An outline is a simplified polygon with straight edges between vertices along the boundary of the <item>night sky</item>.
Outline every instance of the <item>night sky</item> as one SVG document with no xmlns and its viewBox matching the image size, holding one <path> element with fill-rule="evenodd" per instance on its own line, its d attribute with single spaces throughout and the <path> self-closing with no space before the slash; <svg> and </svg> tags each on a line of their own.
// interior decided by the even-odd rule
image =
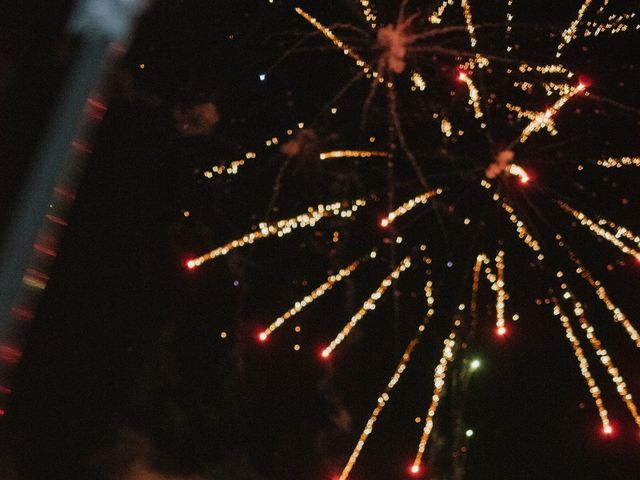
<svg viewBox="0 0 640 480">
<path fill-rule="evenodd" d="M 615 433 L 604 435 L 597 411 L 561 325 L 544 300 L 560 292 L 556 271 L 562 269 L 633 395 L 640 395 L 639 352 L 553 238 L 560 232 L 632 323 L 640 327 L 639 262 L 574 222 L 553 201 L 562 200 L 589 214 L 640 231 L 637 167 L 607 170 L 594 164 L 599 158 L 638 156 L 640 116 L 638 30 L 573 40 L 559 60 L 587 84 L 590 95 L 576 95 L 555 117 L 558 135 L 539 132 L 513 150 L 532 179 L 526 186 L 506 174 L 496 180 L 496 191 L 508 198 L 546 254 L 543 263 L 520 241 L 506 214 L 478 184 L 488 164 L 517 137 L 526 123 L 507 112 L 506 101 L 542 111 L 554 102 L 541 87 L 544 76 L 512 74 L 513 65 L 554 63 L 559 33 L 571 23 L 582 2 L 514 1 L 513 35 L 505 39 L 503 0 L 473 0 L 479 51 L 491 58 L 491 67 L 475 73 L 488 127 L 481 129 L 468 102 L 467 87 L 457 78 L 465 59 L 445 52 L 470 52 L 465 28 L 410 45 L 406 70 L 395 77 L 394 100 L 383 86 L 373 92 L 355 64 L 293 11 L 302 6 L 375 66 L 382 52 L 354 0 L 270 1 L 157 0 L 140 20 L 128 51 L 109 73 L 101 95 L 109 104 L 88 156 L 79 165 L 83 172 L 71 209 L 52 201 L 68 220 L 46 290 L 34 309 L 0 429 L 2 479 L 136 479 L 131 472 L 141 464 L 165 479 L 214 480 L 337 479 L 403 351 L 425 316 L 423 242 L 434 287 L 435 310 L 407 369 L 380 416 L 350 478 L 380 480 L 406 479 L 415 453 L 433 390 L 433 373 L 454 318 L 461 319 L 463 344 L 452 361 L 425 458 L 426 479 L 640 479 L 640 438 L 638 429 L 575 319 L 571 318 L 606 405 Z M 59 88 L 79 45 L 63 31 L 72 2 L 30 2 L 9 10 L 0 34 L 0 147 L 2 154 L 0 225 L 7 227 Z M 369 203 L 352 218 L 330 218 L 284 237 L 261 240 L 190 271 L 185 262 L 250 231 L 259 222 L 293 217 L 316 205 L 358 198 Z M 495 335 L 496 295 L 482 277 L 475 318 L 469 312 L 473 263 L 481 251 L 492 257 L 505 250 L 507 336 Z M 413 255 L 414 264 L 386 294 L 327 362 L 319 354 L 404 255 Z M 257 334 L 334 272 L 375 248 L 378 254 L 261 343 Z M 442 196 L 382 229 L 379 221 L 393 208 L 426 190 L 411 162 L 412 155 L 429 185 L 446 189 Z M 340 149 L 391 151 L 394 161 L 381 158 L 318 160 L 320 152 Z M 638 1 L 614 1 L 600 17 L 594 4 L 584 21 L 640 11 Z M 244 157 L 246 152 L 256 152 L 235 175 L 203 175 L 212 168 Z M 376 1 L 380 24 L 395 22 L 402 1 Z M 459 3 L 444 15 L 442 26 L 465 26 Z M 408 70 L 420 71 L 428 84 L 425 92 L 411 92 Z M 431 2 L 408 1 L 406 14 L 432 12 Z M 513 88 L 513 78 L 534 83 L 533 93 Z M 452 121 L 455 135 L 443 136 L 441 118 Z M 479 359 L 482 366 L 465 381 L 470 359 Z M 416 32 L 432 27 L 417 19 Z M 458 438 L 467 428 L 474 431 L 468 440 Z M 279 146 L 264 143 L 276 135 Z M 506 41 L 517 47 L 505 54 Z"/>
</svg>

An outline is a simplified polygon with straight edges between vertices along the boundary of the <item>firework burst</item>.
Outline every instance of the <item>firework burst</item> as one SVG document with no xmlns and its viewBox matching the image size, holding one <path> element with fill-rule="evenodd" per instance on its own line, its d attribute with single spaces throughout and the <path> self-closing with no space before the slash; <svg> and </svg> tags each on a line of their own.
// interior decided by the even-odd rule
<svg viewBox="0 0 640 480">
<path fill-rule="evenodd" d="M 574 72 L 580 64 L 565 65 L 556 62 L 585 37 L 636 31 L 635 12 L 610 12 L 608 2 L 585 1 L 563 29 L 515 23 L 519 16 L 512 0 L 502 3 L 499 18 L 493 18 L 469 0 L 446 0 L 430 9 L 406 0 L 400 2 L 394 18 L 383 18 L 370 0 L 360 0 L 361 26 L 358 22 L 329 24 L 301 6 L 292 11 L 308 30 L 307 35 L 284 55 L 290 57 L 303 52 L 336 52 L 334 61 L 349 61 L 354 75 L 317 117 L 323 121 L 305 122 L 265 140 L 261 153 L 248 152 L 245 159 L 205 172 L 207 179 L 235 173 L 279 145 L 284 158 L 268 214 L 283 194 L 281 184 L 287 168 L 303 155 L 317 155 L 315 163 L 328 170 L 348 169 L 367 172 L 357 194 L 330 204 L 322 204 L 288 219 L 259 224 L 254 230 L 187 261 L 190 269 L 271 236 L 284 237 L 298 230 L 315 228 L 324 219 L 341 218 L 350 222 L 345 228 L 361 228 L 358 215 L 371 208 L 386 242 L 370 246 L 335 271 L 270 324 L 264 325 L 257 338 L 264 342 L 295 315 L 303 316 L 303 310 L 385 250 L 390 265 L 359 309 L 321 349 L 321 359 L 329 360 L 376 309 L 376 303 L 388 292 L 397 292 L 401 275 L 426 263 L 428 272 L 424 281 L 425 313 L 380 396 L 339 477 L 346 480 L 354 468 L 375 425 L 436 311 L 433 272 L 431 242 L 460 245 L 470 297 L 461 297 L 441 349 L 431 385 L 433 391 L 417 441 L 417 452 L 409 468 L 410 475 L 422 476 L 437 412 L 447 387 L 447 372 L 456 364 L 455 375 L 468 377 L 480 365 L 466 354 L 480 327 L 479 291 L 485 279 L 493 294 L 491 323 L 497 337 L 507 339 L 514 326 L 508 313 L 510 266 L 517 258 L 530 265 L 545 286 L 540 302 L 550 305 L 578 362 L 605 434 L 614 431 L 603 399 L 608 390 L 599 388 L 587 356 L 597 358 L 613 382 L 613 388 L 639 428 L 640 420 L 632 394 L 577 293 L 590 288 L 637 347 L 640 343 L 634 320 L 623 312 L 563 236 L 581 228 L 640 261 L 640 237 L 629 229 L 596 214 L 587 214 L 571 202 L 569 191 L 545 185 L 545 177 L 555 169 L 539 162 L 542 157 L 574 166 L 582 161 L 567 155 L 584 136 L 561 134 L 577 111 L 607 99 L 590 91 L 589 82 Z M 592 161 L 594 168 L 637 168 L 638 156 L 611 157 L 603 150 Z M 358 112 L 357 121 L 330 123 L 340 111 Z M 346 93 L 361 81 L 367 85 L 358 101 Z M 566 275 L 558 265 L 570 265 L 577 276 Z M 534 47 L 521 46 L 522 38 L 531 38 Z M 369 187 L 366 179 L 379 176 L 382 180 Z M 305 148 L 306 139 L 313 137 L 313 148 Z M 338 131 L 339 142 L 325 131 Z M 574 292 L 573 284 L 584 283 Z M 635 108 L 619 104 L 630 112 Z"/>
</svg>

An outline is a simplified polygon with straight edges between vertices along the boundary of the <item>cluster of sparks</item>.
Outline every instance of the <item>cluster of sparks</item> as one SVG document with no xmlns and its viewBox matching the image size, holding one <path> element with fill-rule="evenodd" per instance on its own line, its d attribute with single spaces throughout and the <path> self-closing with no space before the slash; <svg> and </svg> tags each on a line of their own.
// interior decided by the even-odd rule
<svg viewBox="0 0 640 480">
<path fill-rule="evenodd" d="M 302 299 L 296 302 L 292 308 L 279 317 L 265 330 L 259 334 L 259 339 L 263 341 L 267 340 L 270 335 L 278 328 L 282 326 L 287 320 L 299 313 L 307 306 L 323 295 L 335 285 L 352 274 L 362 262 L 357 260 L 346 267 L 341 269 L 337 274 L 333 274 L 328 277 L 326 281 L 311 292 Z M 370 253 L 370 258 L 375 258 L 376 255 L 375 250 Z"/>
<path fill-rule="evenodd" d="M 542 129 L 546 129 L 552 136 L 558 134 L 553 118 L 564 105 L 575 95 L 585 90 L 585 84 L 579 83 L 576 87 L 570 88 L 566 88 L 561 97 L 551 106 L 545 110 L 540 112 L 534 112 L 529 110 L 525 110 L 519 107 L 508 104 L 508 108 L 515 112 L 519 119 L 523 117 L 529 119 L 530 123 L 525 127 L 520 136 L 520 142 L 523 143 L 534 133 L 538 132 Z"/>
<path fill-rule="evenodd" d="M 379 222 L 382 227 L 387 227 L 399 217 L 406 214 L 417 206 L 426 204 L 434 196 L 442 194 L 443 190 L 442 189 L 438 189 L 420 195 L 404 203 L 396 209 L 390 212 Z"/>
<path fill-rule="evenodd" d="M 569 286 L 563 272 L 557 269 L 554 273 L 559 298 L 555 295 L 556 289 L 550 288 L 545 303 L 552 306 L 553 315 L 558 318 L 594 401 L 605 435 L 613 432 L 611 421 L 578 334 L 582 331 L 593 351 L 609 375 L 618 394 L 640 428 L 640 416 L 627 385 L 586 315 L 583 305 Z M 520 62 L 515 70 L 521 74 L 562 75 L 567 78 L 560 82 L 538 82 L 519 80 L 512 83 L 515 87 L 526 92 L 537 86 L 544 88 L 548 96 L 558 95 L 553 104 L 541 110 L 531 110 L 506 102 L 507 109 L 525 123 L 511 146 L 525 143 L 533 135 L 544 130 L 555 136 L 558 132 L 553 118 L 574 96 L 587 91 L 584 82 L 570 83 L 575 74 L 560 64 L 534 65 Z M 353 202 L 341 202 L 309 208 L 305 214 L 270 223 L 261 223 L 252 231 L 188 261 L 185 266 L 192 269 L 263 238 L 288 235 L 297 229 L 311 227 L 330 216 L 351 217 L 368 202 L 360 199 Z M 488 67 L 491 60 L 477 52 L 478 38 L 470 0 L 444 0 L 426 19 L 434 26 L 442 23 L 445 10 L 459 2 L 467 35 L 473 52 L 458 68 L 458 79 L 466 85 L 468 104 L 481 129 L 486 128 L 483 100 L 473 77 L 476 71 Z M 347 480 L 361 454 L 378 418 L 390 399 L 390 395 L 406 369 L 428 323 L 435 312 L 433 281 L 429 276 L 424 289 L 428 310 L 380 396 L 339 478 Z M 426 414 L 415 457 L 409 468 L 409 474 L 421 476 L 429 439 L 434 427 L 434 419 L 446 385 L 447 368 L 456 358 L 465 340 L 459 332 L 460 320 L 456 320 L 452 332 L 445 338 L 441 357 L 434 371 L 432 396 Z M 478 291 L 483 271 L 495 294 L 495 330 L 500 337 L 506 335 L 506 303 L 509 299 L 505 282 L 505 250 L 499 247 L 493 258 L 484 253 L 477 254 L 472 273 L 471 313 L 478 310 Z M 640 237 L 609 220 L 592 218 L 563 201 L 555 200 L 557 206 L 597 236 L 640 261 Z M 345 55 L 353 60 L 365 77 L 392 90 L 396 88 L 389 65 L 367 59 L 309 13 L 298 7 L 294 11 Z M 412 253 L 396 263 L 347 323 L 321 352 L 321 357 L 328 360 L 367 314 L 376 309 L 376 303 L 412 264 Z M 562 33 L 556 52 L 557 58 L 577 38 L 583 26 L 583 36 L 626 31 L 635 14 L 609 16 L 606 22 L 584 21 L 595 0 L 585 0 L 572 21 Z M 365 261 L 377 256 L 376 249 L 329 275 L 325 281 L 306 295 L 259 333 L 258 338 L 264 342 L 288 321 L 353 273 Z M 612 300 L 600 281 L 595 278 L 558 233 L 555 238 L 558 246 L 565 250 L 576 274 L 590 286 L 612 315 L 614 322 L 620 323 L 636 346 L 640 349 L 640 335 L 630 320 Z M 487 193 L 497 208 L 513 226 L 520 241 L 533 252 L 539 265 L 545 258 L 541 244 L 518 214 L 514 205 L 496 187 L 496 183 L 478 177 L 478 186 Z M 381 228 L 390 227 L 397 219 L 429 204 L 434 197 L 443 195 L 446 189 L 434 188 L 414 197 L 397 206 L 391 205 L 380 221 Z M 392 152 L 379 150 L 340 149 L 321 152 L 318 160 L 353 158 L 393 158 Z M 368 26 L 379 34 L 382 28 L 371 0 L 360 0 L 361 11 Z M 597 165 L 606 168 L 639 167 L 640 157 L 598 159 Z M 522 166 L 510 161 L 498 172 L 517 177 L 523 185 L 531 181 L 531 176 Z M 506 53 L 513 51 L 513 0 L 506 0 Z M 216 167 L 204 173 L 208 178 L 225 173 L 234 175 L 245 160 L 239 160 L 224 167 Z M 427 83 L 417 71 L 410 69 L 411 91 L 425 91 Z M 451 137 L 453 130 L 451 122 L 443 116 L 440 128 L 445 137 Z M 410 20 L 399 18 L 396 31 L 407 25 Z M 268 139 L 267 146 L 278 144 L 278 139 Z M 471 371 L 479 364 L 475 361 L 468 364 Z M 432 259 L 425 257 L 425 263 L 430 264 Z"/>
<path fill-rule="evenodd" d="M 630 21 L 636 17 L 636 13 L 627 13 L 629 14 L 617 15 L 610 15 L 604 23 L 600 22 L 590 21 L 586 23 L 586 28 L 584 34 L 585 37 L 592 35 L 597 36 L 603 33 L 615 34 L 625 32 L 631 28 L 628 23 Z M 640 25 L 636 24 L 634 29 L 640 29 Z"/>
<path fill-rule="evenodd" d="M 322 160 L 341 158 L 365 158 L 378 157 L 387 158 L 391 155 L 387 152 L 381 151 L 355 150 L 336 150 L 334 151 L 322 152 L 319 157 L 321 161 Z"/>
<path fill-rule="evenodd" d="M 566 249 L 570 259 L 575 266 L 576 273 L 582 277 L 594 290 L 598 297 L 605 305 L 608 310 L 612 312 L 614 321 L 622 325 L 632 341 L 640 348 L 640 335 L 628 318 L 616 304 L 612 301 L 600 280 L 594 278 L 592 274 L 584 265 L 582 261 L 570 247 L 566 244 L 561 235 L 555 236 L 559 246 Z"/>
<path fill-rule="evenodd" d="M 338 480 L 346 480 L 357 460 L 380 414 L 386 405 L 390 398 L 390 393 L 397 384 L 411 359 L 411 355 L 418 344 L 421 334 L 425 329 L 425 325 L 421 324 L 417 333 L 406 348 L 398 365 L 387 385 L 384 391 L 380 395 L 377 400 L 377 404 L 367 422 L 363 431 L 360 436 L 352 453 Z"/>
<path fill-rule="evenodd" d="M 577 299 L 575 295 L 568 287 L 566 283 L 561 283 L 561 289 L 563 297 L 571 302 L 574 315 L 578 320 L 580 325 L 598 358 L 606 369 L 616 387 L 616 390 L 627 407 L 638 427 L 640 427 L 640 418 L 632 396 L 628 391 L 626 383 L 620 374 L 618 369 L 614 364 L 608 352 L 603 346 L 601 341 L 596 335 L 595 329 L 586 317 L 582 304 Z M 557 271 L 557 278 L 563 278 L 563 272 Z"/>
<path fill-rule="evenodd" d="M 257 240 L 267 238 L 275 235 L 279 237 L 292 233 L 295 229 L 302 228 L 313 227 L 320 221 L 325 218 L 331 216 L 351 217 L 353 213 L 366 204 L 366 200 L 360 199 L 354 202 L 350 205 L 344 206 L 342 201 L 327 205 L 320 205 L 314 208 L 309 206 L 308 212 L 292 218 L 281 220 L 271 223 L 260 223 L 255 231 L 246 234 L 221 246 L 217 247 L 202 255 L 187 261 L 186 266 L 191 269 L 201 266 L 203 263 L 228 254 L 233 250 L 252 244 Z"/>
<path fill-rule="evenodd" d="M 571 310 L 598 358 L 607 371 L 622 401 L 626 405 L 636 424 L 640 427 L 638 410 L 628 389 L 626 382 L 613 362 L 609 353 L 603 346 L 601 340 L 596 336 L 595 329 L 586 317 L 585 311 L 582 304 L 564 280 L 565 274 L 558 269 L 555 276 L 560 282 L 561 298 L 571 303 Z M 565 331 L 565 335 L 572 347 L 575 355 L 579 362 L 580 370 L 586 381 L 599 413 L 605 434 L 611 434 L 613 430 L 601 396 L 601 391 L 591 373 L 589 364 L 579 340 L 576 336 L 569 317 L 562 308 L 559 299 L 553 296 L 546 301 L 554 305 L 553 314 L 559 318 Z M 614 320 L 622 322 L 632 340 L 637 341 L 637 332 L 621 311 L 610 300 L 600 282 L 593 279 L 590 273 L 571 249 L 566 246 L 561 236 L 556 237 L 560 246 L 566 247 L 570 258 L 577 267 L 576 272 L 582 276 L 595 289 L 600 299 L 606 303 L 608 309 L 614 311 Z M 550 288 L 549 292 L 553 295 L 554 289 Z"/>
<path fill-rule="evenodd" d="M 480 94 L 478 89 L 475 85 L 473 81 L 470 76 L 463 72 L 459 73 L 459 79 L 464 82 L 467 86 L 469 92 L 469 96 L 468 103 L 472 106 L 474 111 L 474 115 L 476 119 L 482 118 L 484 114 L 481 107 L 480 100 Z M 487 125 L 483 123 L 480 125 L 484 127 Z"/>
<path fill-rule="evenodd" d="M 403 272 L 407 270 L 411 265 L 411 257 L 407 256 L 403 260 L 391 273 L 389 273 L 356 313 L 351 318 L 345 325 L 338 335 L 333 339 L 327 347 L 323 349 L 321 355 L 325 358 L 329 357 L 336 347 L 341 344 L 356 326 L 365 316 L 368 312 L 374 310 L 377 302 L 392 284 L 394 280 L 397 280 Z"/>
<path fill-rule="evenodd" d="M 509 173 L 519 178 L 522 183 L 528 183 L 530 179 L 529 175 L 524 168 L 516 164 L 511 164 L 507 169 L 507 173 Z"/>
<path fill-rule="evenodd" d="M 207 178 L 213 178 L 214 175 L 220 175 L 227 174 L 234 175 L 238 173 L 239 168 L 245 164 L 244 160 L 241 159 L 232 161 L 228 166 L 215 166 L 210 170 L 205 171 L 203 175 Z"/>
<path fill-rule="evenodd" d="M 346 480 L 354 466 L 363 449 L 368 438 L 372 432 L 374 425 L 382 411 L 387 404 L 390 398 L 390 393 L 397 384 L 411 359 L 411 355 L 420 341 L 422 335 L 429 321 L 435 312 L 434 307 L 435 300 L 433 294 L 433 281 L 429 278 L 425 285 L 424 291 L 428 308 L 424 320 L 419 326 L 414 338 L 410 341 L 405 350 L 398 365 L 384 390 L 377 399 L 377 404 L 366 423 L 365 427 L 358 440 L 355 447 L 338 480 Z M 425 262 L 428 266 L 432 260 L 428 257 L 424 257 Z"/>
<path fill-rule="evenodd" d="M 343 51 L 343 53 L 353 59 L 358 67 L 360 67 L 367 78 L 372 78 L 376 80 L 381 84 L 385 84 L 389 88 L 393 88 L 393 82 L 385 79 L 383 75 L 367 62 L 349 46 L 339 38 L 335 34 L 331 29 L 325 26 L 301 8 L 300 7 L 296 7 L 295 11 L 308 22 L 317 29 L 338 48 Z"/>
<path fill-rule="evenodd" d="M 614 158 L 610 158 L 603 160 L 598 160 L 596 164 L 605 168 L 621 168 L 627 166 L 640 167 L 640 157 L 631 157 Z"/>
<path fill-rule="evenodd" d="M 456 340 L 456 334 L 454 330 L 444 341 L 444 346 L 441 358 L 434 372 L 434 389 L 431 401 L 425 419 L 425 423 L 419 443 L 416 455 L 410 470 L 414 474 L 420 473 L 422 461 L 432 429 L 434 424 L 433 420 L 438 407 L 443 390 L 445 386 L 445 382 L 448 365 L 453 361 L 455 352 Z"/>
<path fill-rule="evenodd" d="M 585 0 L 578 11 L 576 17 L 567 28 L 563 31 L 561 36 L 562 40 L 559 44 L 557 48 L 556 56 L 560 57 L 563 49 L 571 42 L 577 38 L 577 34 L 579 25 L 580 25 L 587 10 L 594 0 Z"/>
<path fill-rule="evenodd" d="M 573 216 L 582 225 L 586 227 L 599 237 L 607 241 L 618 248 L 624 253 L 633 256 L 636 260 L 640 261 L 640 238 L 624 227 L 619 226 L 612 222 L 604 219 L 596 220 L 595 221 L 584 213 L 576 209 L 564 202 L 558 201 L 560 208 Z M 634 244 L 632 248 L 619 239 L 622 237 L 626 238 Z"/>
<path fill-rule="evenodd" d="M 504 261 L 504 251 L 500 250 L 495 258 L 496 272 L 495 276 L 488 267 L 486 271 L 488 278 L 492 282 L 492 287 L 496 292 L 497 296 L 496 305 L 496 330 L 499 335 L 503 335 L 506 333 L 505 320 L 505 303 L 508 298 L 508 295 L 505 290 L 504 271 L 505 266 Z"/>
<path fill-rule="evenodd" d="M 613 431 L 610 422 L 608 412 L 605 407 L 601 395 L 601 391 L 591 373 L 589 363 L 585 355 L 580 342 L 576 336 L 571 325 L 570 319 L 562 309 L 557 300 L 553 298 L 554 307 L 553 312 L 554 316 L 558 317 L 565 331 L 566 337 L 570 344 L 579 363 L 580 372 L 585 379 L 589 388 L 589 391 L 595 402 L 603 427 L 603 432 L 610 435 Z"/>
</svg>

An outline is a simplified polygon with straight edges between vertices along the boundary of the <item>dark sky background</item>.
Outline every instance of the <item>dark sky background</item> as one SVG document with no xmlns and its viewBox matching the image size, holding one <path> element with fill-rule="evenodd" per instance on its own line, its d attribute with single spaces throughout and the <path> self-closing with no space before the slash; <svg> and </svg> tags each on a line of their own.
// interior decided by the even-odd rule
<svg viewBox="0 0 640 480">
<path fill-rule="evenodd" d="M 388 105 L 383 92 L 373 98 L 365 132 L 358 132 L 369 85 L 361 80 L 336 102 L 331 99 L 356 73 L 353 63 L 316 35 L 283 59 L 283 54 L 312 30 L 284 1 L 157 1 L 140 23 L 128 53 L 108 79 L 109 108 L 97 134 L 48 285 L 32 322 L 0 433 L 8 478 L 42 479 L 123 478 L 128 463 L 147 453 L 155 470 L 207 479 L 330 479 L 341 471 L 375 403 L 424 313 L 424 268 L 420 261 L 400 280 L 394 301 L 388 293 L 328 363 L 317 355 L 389 271 L 394 255 L 400 258 L 422 242 L 429 244 L 437 309 L 413 360 L 380 417 L 351 478 L 381 480 L 406 478 L 422 428 L 413 418 L 424 416 L 433 388 L 433 372 L 458 303 L 469 303 L 471 263 L 479 251 L 506 250 L 507 314 L 521 316 L 503 340 L 493 334 L 495 298 L 485 283 L 480 291 L 479 330 L 451 367 L 450 379 L 460 375 L 464 359 L 481 358 L 482 366 L 465 388 L 448 383 L 429 448 L 428 478 L 453 478 L 453 463 L 465 461 L 464 479 L 640 479 L 639 431 L 594 354 L 587 354 L 616 431 L 609 439 L 601 433 L 597 412 L 562 329 L 548 305 L 541 304 L 557 268 L 569 272 L 571 265 L 552 239 L 560 231 L 637 326 L 640 314 L 638 263 L 574 225 L 549 200 L 558 197 L 638 231 L 638 172 L 600 170 L 588 161 L 638 153 L 638 32 L 574 43 L 566 51 L 563 62 L 592 81 L 592 93 L 630 106 L 577 97 L 558 117 L 559 137 L 539 133 L 516 153 L 535 179 L 526 189 L 506 180 L 500 185 L 544 246 L 548 266 L 536 265 L 502 213 L 476 185 L 478 174 L 519 129 L 505 119 L 503 104 L 509 91 L 500 62 L 481 78 L 481 92 L 497 94 L 490 112 L 491 140 L 475 129 L 461 84 L 455 82 L 457 60 L 412 52 L 408 59 L 422 70 L 433 93 L 414 101 L 399 79 L 399 112 L 406 136 L 431 182 L 449 189 L 441 201 L 397 223 L 404 242 L 392 249 L 395 233 L 376 226 L 387 205 L 387 167 L 381 160 L 317 162 L 317 151 L 345 147 L 368 147 L 368 136 L 376 136 L 378 149 L 389 144 Z M 28 2 L 8 10 L 0 54 L 1 225 L 6 225 L 62 79 L 78 45 L 62 33 L 71 2 Z M 241 235 L 259 220 L 292 217 L 310 205 L 366 196 L 371 204 L 353 220 L 326 220 L 314 228 L 240 249 L 193 272 L 184 269 L 184 260 Z M 550 60 L 557 41 L 548 36 L 569 24 L 581 2 L 545 2 L 516 2 L 515 58 L 541 63 Z M 640 395 L 639 353 L 580 277 L 571 282 L 633 394 Z M 378 245 L 380 256 L 308 308 L 262 346 L 255 334 L 336 270 Z M 263 141 L 303 120 L 318 136 L 305 153 L 290 160 Z M 349 0 L 301 3 L 324 22 L 366 26 Z M 205 103 L 214 103 L 221 121 L 200 136 L 181 126 L 180 114 Z M 400 150 L 394 172 L 397 203 L 424 190 Z M 250 149 L 259 155 L 237 174 L 206 180 L 202 171 L 240 157 Z M 444 141 L 431 112 L 445 113 L 467 133 L 456 141 Z M 503 1 L 477 1 L 477 22 L 501 21 Z M 503 51 L 504 30 L 479 31 L 480 46 L 489 52 Z M 364 55 L 375 57 L 371 38 L 352 31 L 345 34 Z M 458 426 L 475 430 L 463 453 L 452 439 Z M 398 3 L 378 1 L 382 20 L 394 19 Z M 273 211 L 267 211 L 279 171 L 285 171 Z M 638 12 L 638 2 L 622 0 L 612 12 Z M 467 37 L 444 38 L 443 45 L 461 49 Z M 457 8 L 446 19 L 459 26 L 463 20 Z M 323 109 L 326 105 L 339 107 L 336 116 Z M 550 100 L 533 96 L 539 108 Z"/>
</svg>

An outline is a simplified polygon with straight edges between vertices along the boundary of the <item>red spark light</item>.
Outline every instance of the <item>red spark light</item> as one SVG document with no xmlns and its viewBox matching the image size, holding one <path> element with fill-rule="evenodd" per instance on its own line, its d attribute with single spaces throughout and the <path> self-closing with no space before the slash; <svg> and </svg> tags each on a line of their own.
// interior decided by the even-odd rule
<svg viewBox="0 0 640 480">
<path fill-rule="evenodd" d="M 605 438 L 611 438 L 615 436 L 616 432 L 614 428 L 613 429 L 613 425 L 609 424 L 602 427 L 601 431 Z"/>
<path fill-rule="evenodd" d="M 417 477 L 421 476 L 422 472 L 422 470 L 421 466 L 416 464 L 412 464 L 408 469 L 409 474 L 413 477 Z"/>
<path fill-rule="evenodd" d="M 326 348 L 323 348 L 320 353 L 320 355 L 321 359 L 326 361 L 327 360 L 329 359 L 331 355 L 331 351 Z"/>
<path fill-rule="evenodd" d="M 592 80 L 587 77 L 581 75 L 578 79 L 579 83 L 578 87 L 580 90 L 584 90 L 592 85 Z"/>
</svg>

